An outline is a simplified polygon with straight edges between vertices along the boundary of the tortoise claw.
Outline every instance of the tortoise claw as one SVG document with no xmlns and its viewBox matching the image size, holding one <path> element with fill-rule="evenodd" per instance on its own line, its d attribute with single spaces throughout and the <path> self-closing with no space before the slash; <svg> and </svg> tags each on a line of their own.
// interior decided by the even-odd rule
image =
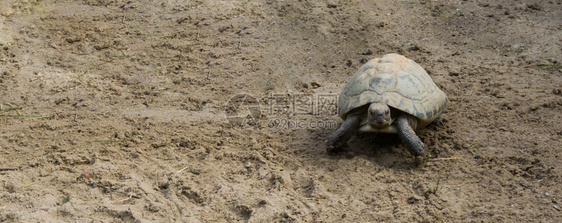
<svg viewBox="0 0 562 223">
<path fill-rule="evenodd" d="M 334 132 L 330 135 L 326 141 L 327 149 L 327 153 L 333 153 L 338 152 L 343 150 L 342 148 L 355 132 L 358 126 L 360 121 L 360 117 L 356 115 L 350 115 L 342 124 L 339 129 Z"/>
</svg>

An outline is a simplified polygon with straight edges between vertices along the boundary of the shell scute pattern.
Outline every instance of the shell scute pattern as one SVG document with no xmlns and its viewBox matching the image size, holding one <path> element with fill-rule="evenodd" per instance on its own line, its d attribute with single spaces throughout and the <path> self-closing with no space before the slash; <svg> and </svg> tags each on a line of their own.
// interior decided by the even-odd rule
<svg viewBox="0 0 562 223">
<path fill-rule="evenodd" d="M 425 86 L 419 86 L 419 82 L 417 79 L 413 78 L 411 74 L 403 71 L 399 71 L 396 75 L 397 79 L 399 79 L 395 88 L 397 92 L 398 93 L 403 97 L 408 98 L 414 100 L 422 100 L 424 96 L 428 92 Z"/>
<path fill-rule="evenodd" d="M 352 76 L 340 95 L 338 101 L 338 115 L 344 120 L 349 112 L 354 109 L 373 102 L 384 102 L 390 106 L 417 117 L 420 121 L 420 127 L 427 125 L 439 116 L 443 111 L 447 104 L 448 100 L 444 92 L 437 87 L 427 72 L 419 65 L 414 61 L 397 54 L 388 54 L 380 58 L 376 58 L 367 62 Z"/>
<path fill-rule="evenodd" d="M 396 89 L 397 82 L 395 76 L 390 73 L 382 73 L 371 79 L 369 85 L 369 89 L 374 91 L 378 94 L 381 95 L 387 92 L 395 91 L 393 90 Z"/>
</svg>

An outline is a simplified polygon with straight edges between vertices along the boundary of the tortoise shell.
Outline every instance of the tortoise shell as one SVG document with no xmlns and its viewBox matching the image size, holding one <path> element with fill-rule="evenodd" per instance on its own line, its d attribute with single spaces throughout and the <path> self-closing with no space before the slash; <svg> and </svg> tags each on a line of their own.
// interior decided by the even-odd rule
<svg viewBox="0 0 562 223">
<path fill-rule="evenodd" d="M 350 111 L 360 108 L 373 102 L 384 102 L 391 107 L 412 115 L 420 120 L 418 128 L 424 127 L 441 115 L 447 104 L 448 100 L 446 94 L 438 88 L 429 75 L 422 67 L 415 62 L 401 55 L 395 54 L 388 54 L 380 58 L 373 59 L 362 65 L 356 73 L 349 80 L 338 97 L 338 115 L 345 120 Z M 360 131 L 372 131 L 396 133 L 394 126 L 390 126 L 385 129 L 374 129 L 362 122 Z"/>
</svg>

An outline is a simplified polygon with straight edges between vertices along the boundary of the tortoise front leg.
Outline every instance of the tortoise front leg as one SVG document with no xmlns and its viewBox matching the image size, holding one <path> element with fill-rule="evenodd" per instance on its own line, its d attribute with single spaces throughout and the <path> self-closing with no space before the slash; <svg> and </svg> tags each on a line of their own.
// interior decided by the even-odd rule
<svg viewBox="0 0 562 223">
<path fill-rule="evenodd" d="M 361 120 L 360 115 L 350 114 L 342 124 L 340 128 L 331 134 L 326 141 L 327 145 L 327 150 L 329 153 L 334 152 L 340 149 L 351 137 L 356 131 Z"/>
<path fill-rule="evenodd" d="M 403 144 L 407 147 L 411 154 L 418 156 L 422 156 L 424 153 L 424 145 L 420 138 L 416 134 L 414 131 L 418 124 L 418 119 L 410 115 L 406 114 L 402 114 L 396 119 L 396 124 L 398 131 L 399 137 Z"/>
</svg>

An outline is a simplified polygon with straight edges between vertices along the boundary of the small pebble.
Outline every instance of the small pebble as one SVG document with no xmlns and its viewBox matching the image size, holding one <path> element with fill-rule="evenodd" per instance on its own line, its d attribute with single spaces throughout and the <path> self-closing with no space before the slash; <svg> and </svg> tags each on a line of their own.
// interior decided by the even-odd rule
<svg viewBox="0 0 562 223">
<path fill-rule="evenodd" d="M 548 196 L 550 195 L 549 192 L 545 192 L 545 195 Z"/>
<path fill-rule="evenodd" d="M 310 84 L 314 90 L 315 89 L 321 87 L 321 85 L 319 83 L 315 82 L 311 82 Z"/>
<path fill-rule="evenodd" d="M 553 209 L 554 208 L 559 211 L 560 211 L 560 209 L 557 205 L 553 205 Z"/>
<path fill-rule="evenodd" d="M 407 199 L 407 203 L 410 204 L 418 203 L 419 202 L 423 200 L 423 198 L 421 196 L 415 195 Z"/>
</svg>

